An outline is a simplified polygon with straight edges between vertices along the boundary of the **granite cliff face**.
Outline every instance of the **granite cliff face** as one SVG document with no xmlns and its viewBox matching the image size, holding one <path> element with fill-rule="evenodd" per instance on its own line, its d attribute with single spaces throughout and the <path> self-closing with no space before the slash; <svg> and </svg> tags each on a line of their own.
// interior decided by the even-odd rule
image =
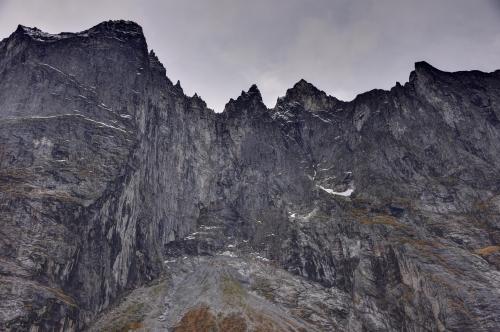
<svg viewBox="0 0 500 332">
<path fill-rule="evenodd" d="M 256 85 L 228 103 L 223 113 L 213 113 L 199 96 L 189 97 L 166 77 L 164 67 L 148 48 L 140 27 L 132 22 L 110 20 L 81 33 L 48 34 L 22 25 L 0 45 L 0 329 L 10 331 L 148 330 L 207 331 L 496 331 L 500 330 L 500 73 L 464 72 L 448 73 L 418 62 L 407 83 L 388 90 L 372 90 L 348 103 L 335 99 L 302 80 L 289 89 L 272 110 L 265 107 Z"/>
</svg>

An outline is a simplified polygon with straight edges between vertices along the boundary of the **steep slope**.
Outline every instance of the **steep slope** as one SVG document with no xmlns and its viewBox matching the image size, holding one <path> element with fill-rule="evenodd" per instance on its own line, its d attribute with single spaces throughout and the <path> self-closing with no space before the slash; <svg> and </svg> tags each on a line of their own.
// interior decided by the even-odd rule
<svg viewBox="0 0 500 332">
<path fill-rule="evenodd" d="M 110 20 L 81 33 L 50 34 L 22 26 L 0 43 L 0 209 L 2 224 L 0 242 L 0 326 L 7 330 L 110 330 L 114 329 L 256 331 L 304 330 L 387 331 L 494 331 L 500 329 L 500 185 L 500 71 L 443 73 L 426 63 L 417 63 L 408 83 L 388 91 L 372 90 L 349 102 L 338 101 L 302 79 L 271 109 L 266 108 L 256 85 L 229 102 L 220 115 L 208 109 L 201 98 L 185 96 L 180 85 L 170 82 L 156 56 L 148 50 L 141 28 L 132 22 Z"/>
</svg>

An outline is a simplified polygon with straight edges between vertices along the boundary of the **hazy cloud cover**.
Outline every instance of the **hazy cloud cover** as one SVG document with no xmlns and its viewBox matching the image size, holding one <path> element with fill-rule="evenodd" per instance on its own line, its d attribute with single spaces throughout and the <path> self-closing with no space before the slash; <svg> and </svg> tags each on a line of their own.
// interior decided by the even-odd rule
<svg viewBox="0 0 500 332">
<path fill-rule="evenodd" d="M 180 80 L 187 94 L 199 93 L 215 111 L 221 111 L 229 98 L 236 97 L 254 83 L 258 85 L 268 106 L 274 106 L 276 99 L 302 77 L 328 93 L 344 100 L 351 100 L 356 94 L 375 88 L 389 89 L 397 81 L 406 82 L 415 61 L 424 60 L 443 70 L 462 70 L 477 69 L 485 71 L 500 69 L 500 0 L 232 0 L 185 0 L 181 1 L 159 0 L 79 0 L 0 0 L 0 38 L 7 37 L 20 24 L 37 27 L 48 32 L 81 31 L 109 19 L 131 19 L 142 25 L 150 48 L 154 49 L 167 70 L 167 74 L 172 81 Z"/>
</svg>

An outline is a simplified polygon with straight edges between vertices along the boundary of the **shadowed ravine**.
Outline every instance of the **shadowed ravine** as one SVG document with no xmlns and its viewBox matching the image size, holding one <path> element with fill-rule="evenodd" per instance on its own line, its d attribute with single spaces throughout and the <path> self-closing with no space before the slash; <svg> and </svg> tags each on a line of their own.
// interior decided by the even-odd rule
<svg viewBox="0 0 500 332">
<path fill-rule="evenodd" d="M 22 26 L 0 43 L 0 319 L 0 331 L 118 331 L 123 330 L 228 331 L 499 331 L 500 321 L 500 72 L 443 72 L 424 62 L 416 63 L 407 83 L 388 90 L 371 90 L 346 103 L 324 93 L 302 79 L 268 110 L 256 85 L 228 102 L 223 113 L 213 113 L 199 96 L 186 97 L 179 83 L 173 85 L 154 53 L 149 51 L 141 28 L 133 22 L 107 21 L 83 32 L 54 35 Z"/>
</svg>

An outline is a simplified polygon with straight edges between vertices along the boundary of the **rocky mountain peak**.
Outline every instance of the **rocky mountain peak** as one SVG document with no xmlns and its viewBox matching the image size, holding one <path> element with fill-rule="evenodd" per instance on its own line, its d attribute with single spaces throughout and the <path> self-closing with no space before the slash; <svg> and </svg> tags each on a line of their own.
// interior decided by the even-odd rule
<svg viewBox="0 0 500 332">
<path fill-rule="evenodd" d="M 17 28 L 8 39 L 9 40 L 19 38 L 23 39 L 23 38 L 41 41 L 52 41 L 57 40 L 62 38 L 62 36 L 73 35 L 72 33 L 51 34 L 43 31 L 36 27 L 30 27 L 19 24 Z"/>
<path fill-rule="evenodd" d="M 280 108 L 284 107 L 287 108 L 299 104 L 303 110 L 314 112 L 329 109 L 340 101 L 334 97 L 327 95 L 324 91 L 320 90 L 304 79 L 301 79 L 291 88 L 287 90 L 285 96 L 278 98 L 276 108 Z"/>
<path fill-rule="evenodd" d="M 112 32 L 122 34 L 143 35 L 143 31 L 141 26 L 136 23 L 132 21 L 122 20 L 110 20 L 98 24 L 87 31 L 95 32 L 99 31 L 104 32 Z"/>
<path fill-rule="evenodd" d="M 267 110 L 262 98 L 261 92 L 256 84 L 252 84 L 247 91 L 242 91 L 240 95 L 236 100 L 232 99 L 226 104 L 224 112 L 226 112 L 229 114 L 236 112 L 238 113 L 242 111 L 246 112 L 253 113 L 258 110 L 258 111 Z"/>
<path fill-rule="evenodd" d="M 30 27 L 19 24 L 16 29 L 14 33 L 27 34 L 34 34 L 42 32 L 41 30 L 36 27 Z"/>
<path fill-rule="evenodd" d="M 256 84 L 252 84 L 248 91 L 247 90 L 246 94 L 259 99 L 262 100 L 261 92 Z M 245 92 L 242 92 L 242 94 L 245 94 Z"/>
<path fill-rule="evenodd" d="M 166 70 L 165 68 L 158 58 L 154 50 L 151 50 L 149 53 L 149 62 L 152 69 L 155 70 L 160 73 L 160 76 L 165 76 L 166 74 Z"/>
<path fill-rule="evenodd" d="M 70 38 L 78 37 L 83 38 L 102 35 L 102 36 L 118 38 L 118 40 L 127 41 L 135 39 L 141 40 L 145 45 L 145 38 L 141 27 L 136 22 L 121 20 L 110 20 L 98 24 L 90 29 L 79 32 L 63 32 L 55 34 L 45 32 L 38 28 L 25 26 L 20 24 L 12 35 L 8 39 L 15 38 L 19 36 L 40 42 L 54 42 Z"/>
<path fill-rule="evenodd" d="M 441 71 L 425 61 L 416 61 L 414 65 L 415 70 L 417 73 L 432 72 L 441 72 Z"/>
<path fill-rule="evenodd" d="M 300 79 L 297 83 L 295 83 L 293 87 L 287 91 L 288 95 L 296 93 L 308 94 L 309 95 L 320 94 L 324 93 L 324 92 L 315 87 L 315 86 L 304 79 Z"/>
<path fill-rule="evenodd" d="M 184 92 L 184 91 L 181 84 L 180 80 L 177 80 L 177 81 L 174 86 L 174 88 L 178 93 L 183 94 Z"/>
<path fill-rule="evenodd" d="M 446 73 L 434 67 L 427 62 L 425 61 L 418 61 L 420 62 L 415 62 L 414 67 L 414 71 L 411 72 L 409 82 L 413 82 L 416 80 L 420 79 L 425 81 L 436 78 L 440 75 L 442 77 L 446 75 Z"/>
<path fill-rule="evenodd" d="M 242 90 L 240 96 L 234 101 L 243 103 L 251 101 L 260 102 L 262 102 L 262 98 L 261 93 L 257 85 L 253 83 L 247 91 Z"/>
</svg>

